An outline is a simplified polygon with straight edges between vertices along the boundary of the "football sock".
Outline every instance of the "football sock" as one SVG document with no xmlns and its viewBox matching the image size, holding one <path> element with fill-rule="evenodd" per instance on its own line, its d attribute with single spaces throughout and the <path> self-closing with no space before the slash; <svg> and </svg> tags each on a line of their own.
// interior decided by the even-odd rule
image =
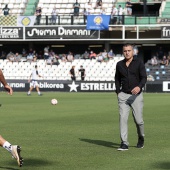
<svg viewBox="0 0 170 170">
<path fill-rule="evenodd" d="M 30 91 L 28 91 L 28 94 L 30 94 Z"/>
<path fill-rule="evenodd" d="M 38 94 L 39 95 L 42 93 L 39 91 Z"/>
<path fill-rule="evenodd" d="M 12 146 L 7 140 L 3 145 L 3 149 L 4 147 L 7 151 L 11 152 L 12 151 L 12 147 L 10 146 Z"/>
</svg>

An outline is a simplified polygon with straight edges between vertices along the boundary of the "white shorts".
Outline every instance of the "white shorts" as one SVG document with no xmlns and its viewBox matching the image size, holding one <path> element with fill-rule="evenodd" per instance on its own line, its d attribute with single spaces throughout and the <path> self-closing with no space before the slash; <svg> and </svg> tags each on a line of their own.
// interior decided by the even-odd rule
<svg viewBox="0 0 170 170">
<path fill-rule="evenodd" d="M 34 89 L 37 85 L 39 88 L 39 85 L 37 81 L 33 80 L 30 82 L 30 87 L 34 87 Z"/>
</svg>

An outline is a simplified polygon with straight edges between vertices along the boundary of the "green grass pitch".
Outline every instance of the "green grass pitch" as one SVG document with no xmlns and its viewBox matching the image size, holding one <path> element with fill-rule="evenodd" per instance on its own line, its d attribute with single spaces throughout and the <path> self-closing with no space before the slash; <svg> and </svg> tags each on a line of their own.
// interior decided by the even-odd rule
<svg viewBox="0 0 170 170">
<path fill-rule="evenodd" d="M 44 92 L 44 96 L 39 96 L 34 92 L 31 96 L 27 96 L 26 93 L 14 92 L 14 96 L 10 96 L 3 92 L 0 95 L 0 102 L 2 105 L 0 108 L 0 134 L 11 143 L 21 145 L 22 149 L 22 155 L 24 158 L 24 164 L 22 168 L 17 167 L 16 161 L 12 159 L 10 154 L 3 148 L 0 149 L 0 170 L 15 170 L 19 169 L 28 170 L 155 170 L 170 169 L 170 94 L 144 94 L 144 110 L 145 132 L 145 147 L 142 149 L 136 149 L 137 137 L 135 125 L 131 113 L 129 117 L 129 150 L 124 152 L 116 151 L 120 144 L 119 133 L 119 120 L 117 100 L 115 93 L 78 93 Z M 56 106 L 51 105 L 50 100 L 55 97 L 59 102 Z"/>
</svg>

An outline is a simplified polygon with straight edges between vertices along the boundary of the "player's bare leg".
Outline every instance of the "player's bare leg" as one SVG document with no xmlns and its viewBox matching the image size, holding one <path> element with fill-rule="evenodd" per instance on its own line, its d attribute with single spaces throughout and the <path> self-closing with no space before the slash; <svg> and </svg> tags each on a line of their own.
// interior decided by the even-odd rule
<svg viewBox="0 0 170 170">
<path fill-rule="evenodd" d="M 38 86 L 36 86 L 36 90 L 37 90 L 39 96 L 41 96 L 42 95 L 40 91 Z"/>
<path fill-rule="evenodd" d="M 31 86 L 27 94 L 28 95 L 30 95 L 32 90 L 33 90 L 33 88 L 35 87 Z"/>
<path fill-rule="evenodd" d="M 4 148 L 9 152 L 11 153 L 13 157 L 17 160 L 18 165 L 20 168 L 23 164 L 23 159 L 20 154 L 21 148 L 20 146 L 16 145 L 12 145 L 7 141 L 0 135 L 0 146 Z"/>
</svg>

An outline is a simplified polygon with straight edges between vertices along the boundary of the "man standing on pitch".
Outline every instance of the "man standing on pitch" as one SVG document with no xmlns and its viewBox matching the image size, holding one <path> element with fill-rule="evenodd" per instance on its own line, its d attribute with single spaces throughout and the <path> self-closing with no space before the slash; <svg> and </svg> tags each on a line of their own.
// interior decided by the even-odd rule
<svg viewBox="0 0 170 170">
<path fill-rule="evenodd" d="M 0 135 L 0 146 L 4 148 L 9 152 L 11 153 L 13 157 L 17 160 L 18 166 L 20 166 L 21 167 L 23 163 L 23 159 L 20 155 L 21 148 L 19 148 L 21 147 L 17 145 L 13 145 L 7 141 Z M 0 68 L 0 81 L 3 85 L 6 91 L 9 91 L 7 92 L 11 95 L 13 94 L 13 90 L 12 89 L 7 83 L 1 70 Z"/>
<path fill-rule="evenodd" d="M 120 151 L 128 150 L 128 118 L 130 110 L 131 108 L 133 115 L 134 119 L 137 129 L 138 139 L 137 148 L 143 148 L 144 146 L 144 131 L 143 110 L 143 96 L 142 89 L 147 81 L 147 77 L 145 68 L 144 63 L 140 60 L 136 58 L 133 57 L 134 53 L 133 45 L 128 44 L 123 46 L 123 52 L 125 59 L 118 62 L 116 66 L 115 83 L 116 87 L 116 91 L 118 99 L 119 110 L 120 118 L 120 133 L 121 143 L 120 148 L 117 149 Z"/>
</svg>

